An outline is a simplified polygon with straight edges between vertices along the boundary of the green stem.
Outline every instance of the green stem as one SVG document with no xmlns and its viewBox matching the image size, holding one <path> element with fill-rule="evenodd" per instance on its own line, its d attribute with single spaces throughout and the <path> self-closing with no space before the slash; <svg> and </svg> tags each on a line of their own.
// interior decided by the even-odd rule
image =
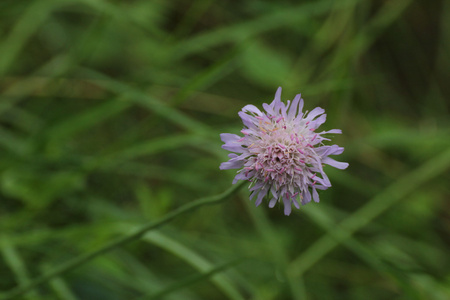
<svg viewBox="0 0 450 300">
<path fill-rule="evenodd" d="M 113 241 L 94 251 L 84 254 L 83 254 L 37 278 L 27 284 L 19 286 L 0 296 L 0 300 L 12 299 L 23 294 L 44 283 L 55 277 L 59 276 L 78 267 L 91 260 L 113 249 L 138 239 L 147 232 L 160 227 L 174 219 L 181 214 L 188 212 L 205 205 L 217 204 L 234 194 L 247 182 L 244 181 L 235 185 L 224 192 L 218 195 L 202 198 L 187 204 L 169 213 L 159 220 L 149 223 L 141 228 L 130 234 Z"/>
</svg>

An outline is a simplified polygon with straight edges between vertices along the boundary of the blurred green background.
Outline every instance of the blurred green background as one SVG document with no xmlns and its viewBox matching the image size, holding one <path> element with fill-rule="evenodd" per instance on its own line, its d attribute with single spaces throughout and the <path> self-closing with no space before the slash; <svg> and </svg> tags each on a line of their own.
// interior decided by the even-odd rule
<svg viewBox="0 0 450 300">
<path fill-rule="evenodd" d="M 450 117 L 450 2 L 441 0 L 242 1 L 50 0 L 29 1 L 1 0 L 0 7 L 0 292 L 7 292 L 84 253 L 94 250 L 138 227 L 200 197 L 221 193 L 230 186 L 234 171 L 219 171 L 219 164 L 227 158 L 227 151 L 221 149 L 220 132 L 239 133 L 243 126 L 236 113 L 246 104 L 258 105 L 271 101 L 278 85 L 283 87 L 282 99 L 291 99 L 301 91 L 307 111 L 319 105 L 325 109 L 329 119 L 320 129 L 342 128 L 344 134 L 332 140 L 347 149 L 339 159 L 351 163 L 346 171 L 326 167 L 334 188 L 321 192 L 321 204 L 311 203 L 285 218 L 281 205 L 269 210 L 266 203 L 255 209 L 245 188 L 222 204 L 204 207 L 182 216 L 165 226 L 47 282 L 18 299 L 169 299 L 173 300 L 218 299 L 450 299 Z"/>
</svg>

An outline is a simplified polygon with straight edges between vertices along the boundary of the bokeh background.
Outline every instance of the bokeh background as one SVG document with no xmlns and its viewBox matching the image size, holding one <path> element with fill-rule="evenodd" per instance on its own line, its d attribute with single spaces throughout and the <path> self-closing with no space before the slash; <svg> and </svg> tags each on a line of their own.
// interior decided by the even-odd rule
<svg viewBox="0 0 450 300">
<path fill-rule="evenodd" d="M 197 198 L 220 193 L 229 187 L 235 171 L 219 171 L 219 164 L 227 158 L 227 151 L 221 149 L 220 132 L 239 133 L 243 126 L 236 113 L 245 105 L 271 102 L 278 85 L 283 87 L 282 99 L 291 99 L 301 91 L 307 110 L 323 106 L 329 119 L 320 129 L 342 128 L 344 134 L 333 136 L 333 141 L 346 149 L 339 159 L 351 163 L 346 171 L 326 167 L 334 188 L 321 192 L 321 203 L 312 203 L 286 217 L 281 206 L 270 209 L 265 204 L 255 209 L 245 188 L 222 204 L 204 207 L 181 216 L 165 226 L 48 281 L 19 299 L 106 300 L 137 299 L 255 299 L 450 299 L 450 113 L 450 1 L 396 0 L 241 1 L 53 0 L 27 1 L 1 0 L 0 7 L 0 291 L 5 293 L 84 253 L 90 252 Z"/>
</svg>

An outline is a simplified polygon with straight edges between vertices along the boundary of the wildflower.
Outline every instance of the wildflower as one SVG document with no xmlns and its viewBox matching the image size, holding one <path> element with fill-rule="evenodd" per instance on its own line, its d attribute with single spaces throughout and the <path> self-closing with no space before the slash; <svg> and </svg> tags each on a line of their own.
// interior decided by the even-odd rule
<svg viewBox="0 0 450 300">
<path fill-rule="evenodd" d="M 299 93 L 290 104 L 288 100 L 286 105 L 280 100 L 281 92 L 281 86 L 275 94 L 275 98 L 271 104 L 263 103 L 264 113 L 252 105 L 246 105 L 239 113 L 245 127 L 241 132 L 243 137 L 235 134 L 225 133 L 220 135 L 224 144 L 222 148 L 231 152 L 228 161 L 221 164 L 219 169 L 240 169 L 234 179 L 233 184 L 240 180 L 247 180 L 251 182 L 249 189 L 251 191 L 250 200 L 256 197 L 255 205 L 259 206 L 266 195 L 270 196 L 269 207 L 274 207 L 277 202 L 283 202 L 285 215 L 291 214 L 291 203 L 298 209 L 300 208 L 299 200 L 303 206 L 313 200 L 319 203 L 319 196 L 317 190 L 325 190 L 332 186 L 323 169 L 324 163 L 339 169 L 346 169 L 349 163 L 339 162 L 329 157 L 331 155 L 338 155 L 342 153 L 344 148 L 337 145 L 324 145 L 323 141 L 331 140 L 322 136 L 326 134 L 340 134 L 342 130 L 334 129 L 328 131 L 316 132 L 317 128 L 326 121 L 326 115 L 323 108 L 318 107 L 309 112 L 302 113 L 303 101 Z"/>
</svg>

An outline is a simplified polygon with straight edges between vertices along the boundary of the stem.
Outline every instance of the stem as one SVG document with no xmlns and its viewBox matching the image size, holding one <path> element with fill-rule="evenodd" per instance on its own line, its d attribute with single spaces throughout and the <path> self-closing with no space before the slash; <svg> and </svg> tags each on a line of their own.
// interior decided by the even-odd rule
<svg viewBox="0 0 450 300">
<path fill-rule="evenodd" d="M 19 286 L 0 296 L 0 300 L 8 300 L 23 294 L 44 283 L 53 278 L 61 275 L 76 268 L 93 259 L 113 249 L 138 239 L 148 231 L 158 228 L 184 213 L 188 212 L 205 205 L 216 204 L 226 199 L 237 192 L 246 182 L 246 181 L 241 182 L 241 183 L 234 185 L 223 193 L 213 196 L 198 199 L 198 200 L 191 202 L 167 214 L 159 220 L 151 222 L 132 233 L 128 235 L 111 242 L 96 250 L 79 256 L 67 262 L 43 275 L 24 285 Z"/>
</svg>

